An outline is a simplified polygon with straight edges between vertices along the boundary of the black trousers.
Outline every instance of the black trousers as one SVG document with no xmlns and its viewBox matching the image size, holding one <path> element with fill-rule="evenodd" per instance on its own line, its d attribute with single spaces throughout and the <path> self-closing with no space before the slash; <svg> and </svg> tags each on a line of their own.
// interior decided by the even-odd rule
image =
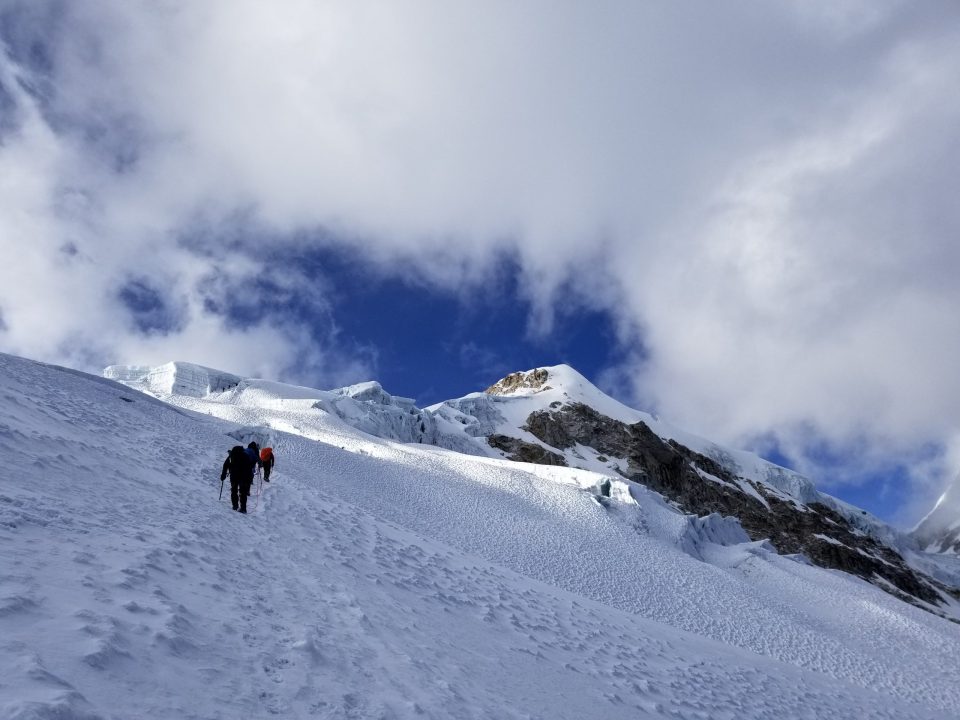
<svg viewBox="0 0 960 720">
<path fill-rule="evenodd" d="M 265 482 L 269 482 L 270 475 L 272 466 L 270 463 L 264 463 L 262 467 L 263 478 Z"/>
<path fill-rule="evenodd" d="M 252 481 L 252 478 L 235 478 L 232 474 L 230 478 L 231 490 L 231 502 L 234 510 L 238 510 L 244 513 L 246 512 L 246 501 L 249 494 Z"/>
</svg>

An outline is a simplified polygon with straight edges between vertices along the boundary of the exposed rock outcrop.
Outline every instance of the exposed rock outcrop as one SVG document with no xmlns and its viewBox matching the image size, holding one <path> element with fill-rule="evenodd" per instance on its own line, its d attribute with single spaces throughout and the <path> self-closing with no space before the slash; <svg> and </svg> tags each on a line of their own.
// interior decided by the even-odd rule
<svg viewBox="0 0 960 720">
<path fill-rule="evenodd" d="M 519 390 L 530 389 L 535 391 L 549 389 L 545 384 L 549 377 L 548 371 L 542 367 L 529 372 L 518 372 L 508 375 L 484 391 L 485 393 L 495 395 L 506 395 L 514 393 Z"/>
<path fill-rule="evenodd" d="M 507 454 L 507 458 L 515 461 L 546 465 L 567 466 L 567 462 L 562 455 L 547 450 L 541 446 L 504 435 L 496 434 L 488 437 L 488 442 L 490 446 L 502 451 Z"/>
<path fill-rule="evenodd" d="M 700 516 L 716 513 L 735 517 L 753 540 L 768 538 L 780 554 L 801 553 L 818 566 L 842 570 L 858 576 L 908 600 L 937 605 L 943 601 L 934 584 L 912 570 L 897 552 L 854 528 L 842 515 L 821 503 L 805 505 L 762 484 L 735 475 L 717 462 L 674 441 L 667 441 L 655 434 L 643 421 L 630 425 L 604 416 L 586 405 L 575 403 L 554 410 L 533 412 L 523 428 L 547 445 L 562 450 L 581 444 L 605 455 L 625 459 L 628 467 L 621 474 L 662 494 L 684 511 Z M 507 446 L 507 441 L 499 440 L 497 447 Z M 527 452 L 525 457 L 535 457 L 535 453 Z M 540 448 L 548 458 L 551 453 Z"/>
</svg>

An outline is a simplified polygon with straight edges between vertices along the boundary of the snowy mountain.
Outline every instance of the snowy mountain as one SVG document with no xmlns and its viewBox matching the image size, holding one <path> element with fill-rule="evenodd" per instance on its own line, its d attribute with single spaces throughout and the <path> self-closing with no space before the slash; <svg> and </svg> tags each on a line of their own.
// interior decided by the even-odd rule
<svg viewBox="0 0 960 720">
<path fill-rule="evenodd" d="M 404 433 L 415 427 L 398 417 L 425 413 L 371 385 L 330 393 L 243 379 L 234 386 L 220 374 L 180 364 L 164 374 L 128 373 L 126 380 L 143 388 L 188 388 L 163 402 L 113 381 L 0 354 L 0 448 L 10 459 L 0 479 L 0 712 L 3 718 L 481 718 L 716 718 L 859 717 L 899 719 L 956 717 L 959 705 L 960 627 L 847 574 L 829 571 L 774 552 L 769 544 L 750 540 L 735 519 L 686 514 L 651 489 L 620 476 L 569 467 L 527 464 L 371 436 L 347 420 Z M 242 516 L 218 499 L 220 464 L 231 446 L 255 438 L 275 448 L 276 473 Z M 439 436 L 457 430 L 434 411 Z M 361 409 L 381 418 L 377 421 L 351 416 Z M 461 432 L 481 450 L 485 439 Z"/>
<path fill-rule="evenodd" d="M 801 553 L 816 565 L 850 572 L 922 607 L 940 606 L 957 597 L 960 584 L 954 575 L 945 583 L 940 572 L 932 577 L 911 561 L 917 546 L 912 538 L 891 528 L 866 512 L 816 490 L 812 482 L 797 473 L 764 460 L 753 454 L 732 450 L 684 432 L 649 415 L 627 407 L 606 395 L 571 367 L 563 365 L 513 373 L 482 392 L 430 407 L 431 412 L 459 423 L 465 433 L 496 449 L 503 457 L 520 461 L 582 468 L 638 482 L 664 495 L 682 510 L 700 516 L 712 513 L 736 517 L 752 540 L 768 539 L 780 554 Z"/>
<path fill-rule="evenodd" d="M 929 611 L 942 612 L 957 598 L 960 575 L 951 568 L 928 568 L 933 561 L 914 562 L 916 542 L 862 510 L 819 492 L 807 478 L 749 453 L 728 449 L 674 428 L 648 414 L 627 407 L 600 391 L 573 368 L 563 365 L 513 373 L 483 391 L 420 410 L 411 399 L 391 396 L 375 381 L 328 392 L 245 378 L 186 363 L 172 363 L 156 368 L 114 366 L 105 375 L 184 407 L 242 422 L 254 422 L 243 411 L 284 410 L 300 420 L 277 416 L 270 426 L 310 436 L 311 424 L 329 425 L 333 417 L 348 426 L 384 439 L 428 444 L 470 454 L 538 464 L 579 468 L 599 474 L 596 491 L 601 498 L 610 495 L 613 480 L 628 479 L 658 492 L 684 512 L 698 517 L 717 516 L 737 519 L 737 531 L 752 540 L 769 542 L 782 555 L 798 554 L 817 565 L 851 573 Z"/>
<path fill-rule="evenodd" d="M 932 510 L 918 525 L 912 533 L 921 548 L 928 552 L 960 555 L 960 476 L 958 476 L 940 498 Z"/>
</svg>

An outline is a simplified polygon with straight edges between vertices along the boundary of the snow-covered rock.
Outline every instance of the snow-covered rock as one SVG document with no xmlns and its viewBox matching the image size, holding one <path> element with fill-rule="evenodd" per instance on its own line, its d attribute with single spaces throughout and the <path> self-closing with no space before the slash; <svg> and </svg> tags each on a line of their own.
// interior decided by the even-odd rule
<svg viewBox="0 0 960 720">
<path fill-rule="evenodd" d="M 810 479 L 746 452 L 726 448 L 680 430 L 644 412 L 629 408 L 603 393 L 572 367 L 559 365 L 510 374 L 484 391 L 430 407 L 431 412 L 457 422 L 460 432 L 502 456 L 518 461 L 576 467 L 629 478 L 659 491 L 695 516 L 706 516 L 716 512 L 735 517 L 755 541 L 768 540 L 782 553 L 803 553 L 816 564 L 847 571 L 928 606 L 946 603 L 949 589 L 930 578 L 904 557 L 916 547 L 912 539 L 861 509 L 817 491 Z"/>
<path fill-rule="evenodd" d="M 580 373 L 568 365 L 559 365 L 512 373 L 480 393 L 475 393 L 429 407 L 430 411 L 442 414 L 453 410 L 461 414 L 460 423 L 466 433 L 475 437 L 485 438 L 492 434 L 515 434 L 534 443 L 543 441 L 523 432 L 530 414 L 581 404 L 591 408 L 604 417 L 630 425 L 642 422 L 664 440 L 673 440 L 698 453 L 712 459 L 735 475 L 766 485 L 804 504 L 823 501 L 823 495 L 817 491 L 812 481 L 796 472 L 769 462 L 752 453 L 726 448 L 677 428 L 648 413 L 628 407 L 604 393 Z M 579 466 L 582 459 L 571 453 L 566 454 L 572 465 Z"/>
</svg>

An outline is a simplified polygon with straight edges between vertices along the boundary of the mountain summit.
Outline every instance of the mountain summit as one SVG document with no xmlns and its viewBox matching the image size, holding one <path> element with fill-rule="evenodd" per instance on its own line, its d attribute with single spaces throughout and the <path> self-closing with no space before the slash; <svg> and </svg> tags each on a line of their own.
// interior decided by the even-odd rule
<svg viewBox="0 0 960 720">
<path fill-rule="evenodd" d="M 511 373 L 489 387 L 484 392 L 492 395 L 509 396 L 530 395 L 553 389 L 558 389 L 568 396 L 587 401 L 603 396 L 609 400 L 605 395 L 580 373 L 568 365 L 561 364 L 554 366 L 545 367 Z"/>
<path fill-rule="evenodd" d="M 550 376 L 549 369 L 544 368 L 526 372 L 514 372 L 487 388 L 484 392 L 493 395 L 503 395 L 528 394 L 538 392 L 549 388 L 546 383 Z"/>
</svg>

